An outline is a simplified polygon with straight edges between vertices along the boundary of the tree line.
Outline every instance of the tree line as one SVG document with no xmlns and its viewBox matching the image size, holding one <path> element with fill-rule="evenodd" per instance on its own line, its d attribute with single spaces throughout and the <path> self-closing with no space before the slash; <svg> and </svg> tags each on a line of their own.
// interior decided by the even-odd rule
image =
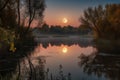
<svg viewBox="0 0 120 80">
<path fill-rule="evenodd" d="M 89 34 L 87 33 L 91 32 L 91 30 L 87 28 L 81 27 L 75 27 L 70 25 L 66 26 L 55 25 L 51 25 L 51 26 L 45 23 L 40 27 L 37 27 L 37 28 L 41 34 Z"/>
<path fill-rule="evenodd" d="M 38 27 L 39 25 L 40 27 L 43 22 L 43 13 L 46 7 L 45 2 L 44 0 L 0 0 L 0 44 L 1 42 L 0 47 L 3 45 L 7 45 L 14 46 L 14 45 L 16 42 L 20 42 L 21 40 L 31 38 L 30 36 L 31 34 L 31 25 L 34 21 L 38 21 Z M 58 25 L 53 25 L 49 26 L 48 24 L 44 23 L 41 28 L 39 28 L 40 32 L 42 33 L 61 34 L 85 34 L 92 30 L 94 32 L 95 38 L 99 38 L 110 39 L 118 40 L 120 39 L 119 34 L 120 36 L 120 4 L 108 4 L 104 7 L 100 5 L 97 7 L 92 8 L 90 7 L 84 11 L 84 15 L 79 19 L 81 24 L 79 28 L 78 26 L 77 28 L 70 25 L 62 27 Z"/>
</svg>

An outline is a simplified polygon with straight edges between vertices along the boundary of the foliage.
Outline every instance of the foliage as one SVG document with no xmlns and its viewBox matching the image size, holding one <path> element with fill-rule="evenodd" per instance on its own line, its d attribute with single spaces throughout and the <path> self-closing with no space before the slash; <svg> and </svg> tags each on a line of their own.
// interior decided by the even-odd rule
<svg viewBox="0 0 120 80">
<path fill-rule="evenodd" d="M 97 36 L 97 38 L 101 38 L 112 39 L 120 39 L 119 34 L 120 36 L 120 14 L 119 16 L 120 12 L 120 4 L 108 4 L 104 7 L 101 6 L 101 5 L 97 7 L 93 8 L 90 8 L 90 7 L 86 10 L 84 12 L 84 17 L 81 17 L 80 20 L 81 24 L 82 22 L 82 26 L 84 26 L 90 28 L 94 31 Z"/>
<path fill-rule="evenodd" d="M 8 29 L 16 28 L 16 31 L 19 31 L 19 27 L 24 26 L 28 27 L 26 31 L 28 31 L 31 26 L 33 20 L 38 21 L 40 24 L 39 25 L 41 24 L 43 17 L 43 12 L 45 9 L 45 1 L 43 0 L 1 0 L 0 3 L 0 11 L 1 9 L 0 13 L 0 26 Z M 1 8 L 3 7 L 6 2 L 7 2 L 6 6 L 2 9 Z M 2 3 L 4 4 L 1 4 Z"/>
<path fill-rule="evenodd" d="M 15 0 L 9 0 L 9 2 L 7 4 L 5 8 L 0 11 L 0 27 L 6 28 L 7 29 L 11 29 L 15 28 L 15 27 L 17 24 L 16 20 L 17 16 L 16 11 Z M 1 0 L 0 3 L 0 9 L 3 5 L 1 4 L 3 4 L 8 0 Z"/>
<path fill-rule="evenodd" d="M 10 51 L 15 52 L 16 49 L 14 45 L 14 42 L 16 38 L 15 37 L 15 32 L 14 31 L 6 30 L 2 28 L 0 28 L 0 41 L 1 47 L 8 45 L 10 45 Z"/>
<path fill-rule="evenodd" d="M 83 29 L 80 27 L 75 27 L 70 25 L 66 26 L 63 27 L 59 25 L 54 25 L 56 26 L 53 25 L 49 26 L 49 25 L 45 23 L 41 26 L 43 27 L 38 28 L 41 33 L 46 34 L 88 34 L 89 31 L 90 33 L 90 29 Z"/>
<path fill-rule="evenodd" d="M 43 0 L 0 0 L 0 44 L 1 42 L 0 46 L 10 46 L 10 51 L 14 51 L 13 52 L 16 50 L 15 46 L 18 41 L 24 41 L 22 40 L 28 38 L 28 36 L 32 36 L 31 33 L 30 28 L 33 21 L 38 21 L 39 25 L 42 23 L 43 15 L 43 13 L 45 9 L 45 1 Z"/>
</svg>

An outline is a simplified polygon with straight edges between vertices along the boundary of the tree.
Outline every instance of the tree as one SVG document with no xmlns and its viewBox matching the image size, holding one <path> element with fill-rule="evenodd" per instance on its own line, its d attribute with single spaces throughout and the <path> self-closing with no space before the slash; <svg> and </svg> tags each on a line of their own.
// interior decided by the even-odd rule
<svg viewBox="0 0 120 80">
<path fill-rule="evenodd" d="M 120 35 L 120 30 L 119 32 L 120 26 L 119 28 L 120 22 L 120 14 L 119 16 L 120 12 L 120 4 L 109 4 L 104 7 L 100 6 L 93 8 L 88 8 L 88 9 L 84 11 L 84 16 L 80 18 L 80 22 L 82 23 L 82 26 L 88 27 L 92 29 L 95 33 L 97 36 L 97 37 L 102 38 L 108 38 L 112 39 L 113 38 L 117 39 L 120 38 L 118 35 Z"/>
<path fill-rule="evenodd" d="M 42 22 L 44 9 L 45 9 L 45 1 L 43 0 L 0 0 L 0 40 L 1 38 L 0 43 L 7 43 L 7 46 L 10 46 L 10 49 L 13 49 L 14 47 L 14 43 L 17 42 L 15 43 L 19 42 L 19 43 L 23 41 L 29 37 L 29 39 L 33 38 L 30 34 L 30 29 L 32 22 L 33 21 L 35 20 L 39 22 L 39 23 Z M 29 24 L 27 25 L 25 27 L 25 24 Z M 4 47 L 4 44 L 3 45 Z"/>
<path fill-rule="evenodd" d="M 84 17 L 81 17 L 80 22 L 81 20 L 82 25 L 86 27 L 86 26 L 89 27 L 95 31 L 98 35 L 99 36 L 101 36 L 101 32 L 98 26 L 99 19 L 100 20 L 104 18 L 104 14 L 105 14 L 103 9 L 102 6 L 100 6 L 97 8 L 95 7 L 94 9 L 90 8 L 88 8 L 88 9 L 84 11 Z"/>
<path fill-rule="evenodd" d="M 2 0 L 0 1 L 0 11 L 2 11 L 7 5 L 9 3 L 9 0 L 4 0 L 4 4 L 2 5 Z M 1 6 L 2 5 L 2 6 Z"/>
<path fill-rule="evenodd" d="M 45 23 L 44 23 L 40 29 L 43 33 L 48 33 L 49 31 L 49 25 Z"/>
<path fill-rule="evenodd" d="M 59 25 L 57 25 L 53 26 L 53 24 L 50 28 L 50 33 L 58 34 L 62 34 L 63 31 L 61 26 Z"/>
<path fill-rule="evenodd" d="M 16 14 L 16 6 L 15 6 L 15 0 L 10 0 L 10 1 L 5 0 L 4 2 L 3 0 L 0 1 L 0 7 L 1 7 L 1 11 L 0 11 L 0 27 L 3 27 L 8 29 L 13 28 L 16 26 L 16 23 L 18 23 L 16 21 L 17 16 L 16 16 L 17 14 Z M 4 5 L 1 5 L 2 3 L 5 3 Z M 1 6 L 4 6 L 4 8 L 2 7 Z M 6 2 L 6 3 L 5 2 Z M 5 6 L 4 5 L 5 5 Z"/>
<path fill-rule="evenodd" d="M 45 0 L 25 0 L 26 4 L 25 2 L 26 8 L 26 10 L 25 10 L 27 14 L 28 22 L 28 26 L 26 31 L 28 31 L 31 26 L 32 21 L 35 19 L 37 19 L 37 21 L 42 21 L 43 17 L 43 12 L 45 9 Z"/>
<path fill-rule="evenodd" d="M 45 1 L 43 0 L 0 0 L 0 27 L 3 27 L 8 29 L 11 28 L 18 29 L 16 30 L 19 34 L 20 27 L 26 26 L 25 25 L 25 24 L 29 24 L 27 26 L 27 28 L 25 32 L 26 33 L 28 32 L 31 26 L 32 22 L 33 21 L 35 20 L 39 22 L 39 23 L 42 22 L 43 16 L 43 12 L 45 8 Z M 23 22 L 24 24 L 22 24 Z"/>
<path fill-rule="evenodd" d="M 83 25 L 80 25 L 78 28 L 78 33 L 81 34 L 89 34 L 87 33 L 92 32 L 91 29 Z"/>
</svg>

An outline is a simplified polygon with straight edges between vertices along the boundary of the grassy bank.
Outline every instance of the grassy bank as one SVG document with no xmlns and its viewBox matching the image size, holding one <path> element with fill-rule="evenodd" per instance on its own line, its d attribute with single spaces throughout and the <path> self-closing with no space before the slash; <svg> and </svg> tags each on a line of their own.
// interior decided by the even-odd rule
<svg viewBox="0 0 120 80">
<path fill-rule="evenodd" d="M 95 40 L 96 48 L 97 48 L 99 52 L 107 53 L 120 54 L 120 40 L 115 40 L 101 39 L 97 39 Z"/>
</svg>

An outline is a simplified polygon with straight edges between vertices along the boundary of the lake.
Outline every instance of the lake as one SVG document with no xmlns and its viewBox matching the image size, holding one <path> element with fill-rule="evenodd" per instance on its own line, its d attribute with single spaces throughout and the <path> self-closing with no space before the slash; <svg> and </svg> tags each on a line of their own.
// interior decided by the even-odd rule
<svg viewBox="0 0 120 80">
<path fill-rule="evenodd" d="M 64 38 L 65 37 L 60 37 L 56 36 L 58 37 L 49 37 L 51 38 L 45 37 L 41 37 L 43 38 L 38 37 L 34 40 L 36 40 L 38 44 L 35 47 L 30 53 L 30 55 L 21 59 L 20 60 L 20 65 L 17 64 L 16 70 L 14 70 L 18 72 L 16 73 L 20 73 L 20 76 L 22 80 L 28 80 L 28 78 L 32 80 L 120 80 L 120 76 L 119 78 L 120 72 L 120 56 L 118 55 L 113 55 L 106 53 L 105 53 L 98 51 L 98 50 L 94 44 L 93 39 L 91 38 L 81 37 L 75 36 Z M 36 75 L 36 79 L 35 77 Z"/>
</svg>

